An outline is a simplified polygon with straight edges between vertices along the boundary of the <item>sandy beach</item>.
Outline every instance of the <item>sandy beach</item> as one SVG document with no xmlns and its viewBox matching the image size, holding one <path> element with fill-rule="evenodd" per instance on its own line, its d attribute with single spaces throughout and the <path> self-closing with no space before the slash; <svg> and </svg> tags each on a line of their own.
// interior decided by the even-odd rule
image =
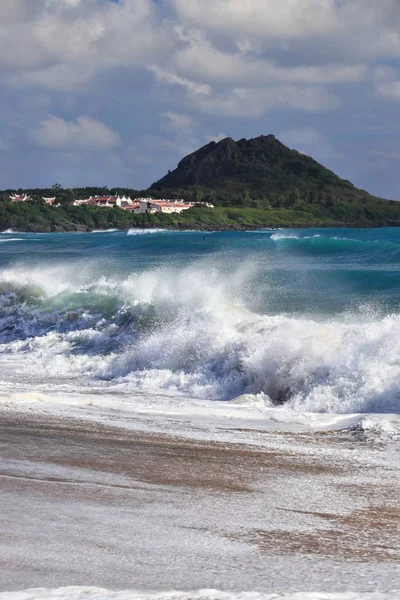
<svg viewBox="0 0 400 600">
<path fill-rule="evenodd" d="M 383 440 L 359 433 L 327 434 L 265 433 L 269 447 L 241 444 L 199 441 L 108 426 L 94 422 L 2 409 L 0 428 L 0 525 L 0 592 L 37 587 L 54 588 L 69 585 L 96 585 L 114 589 L 183 590 L 210 588 L 233 591 L 255 590 L 262 591 L 352 591 L 391 590 L 399 587 L 399 527 L 400 517 L 398 469 L 387 458 L 388 447 Z M 355 451 L 364 455 L 364 461 L 353 459 Z M 304 450 L 301 454 L 295 449 L 300 443 Z"/>
</svg>

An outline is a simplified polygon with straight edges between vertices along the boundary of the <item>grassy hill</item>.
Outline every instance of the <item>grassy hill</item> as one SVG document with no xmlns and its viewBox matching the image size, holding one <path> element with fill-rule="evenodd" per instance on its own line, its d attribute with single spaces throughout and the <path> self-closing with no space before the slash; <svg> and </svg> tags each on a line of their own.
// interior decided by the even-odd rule
<svg viewBox="0 0 400 600">
<path fill-rule="evenodd" d="M 319 195 L 338 197 L 342 199 L 356 199 L 370 196 L 366 191 L 356 189 L 349 181 L 341 179 L 337 175 L 309 157 L 285 146 L 272 135 L 267 135 L 248 140 L 242 139 L 237 142 L 228 137 L 217 143 L 212 142 L 182 159 L 176 168 L 150 187 L 155 190 L 164 191 L 181 189 L 186 196 L 192 192 L 212 197 L 217 204 L 231 203 L 238 204 L 255 201 L 269 203 L 285 202 L 301 198 L 310 202 L 316 201 Z"/>
<path fill-rule="evenodd" d="M 10 229 L 32 231 L 84 231 L 95 229 L 141 227 L 164 227 L 190 229 L 242 229 L 264 227 L 348 226 L 353 227 L 400 226 L 400 203 L 377 198 L 357 188 L 311 158 L 288 148 L 271 135 L 236 142 L 229 137 L 219 142 L 212 142 L 181 160 L 176 169 L 151 186 L 149 190 L 86 188 L 64 190 L 58 185 L 49 190 L 24 190 L 33 198 L 33 202 L 13 203 L 9 200 L 10 190 L 0 193 L 0 231 Z M 216 208 L 195 207 L 180 214 L 131 215 L 118 208 L 74 207 L 73 199 L 97 195 L 127 194 L 133 197 L 183 198 L 187 200 L 211 202 Z M 61 206 L 57 208 L 45 205 L 40 197 L 57 195 Z"/>
</svg>

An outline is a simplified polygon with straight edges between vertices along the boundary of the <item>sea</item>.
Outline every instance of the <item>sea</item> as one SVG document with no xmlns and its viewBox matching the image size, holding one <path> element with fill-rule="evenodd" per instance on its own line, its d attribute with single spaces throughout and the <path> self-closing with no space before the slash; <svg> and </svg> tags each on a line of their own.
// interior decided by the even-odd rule
<svg viewBox="0 0 400 600">
<path fill-rule="evenodd" d="M 257 230 L 232 232 L 174 231 L 159 229 L 139 229 L 47 234 L 6 231 L 0 234 L 0 410 L 44 417 L 77 418 L 90 422 L 143 433 L 170 435 L 203 443 L 242 444 L 253 447 L 280 443 L 283 449 L 301 447 L 301 436 L 316 440 L 326 456 L 342 452 L 346 459 L 380 465 L 381 473 L 397 468 L 400 444 L 400 228 Z M 347 585 L 352 576 L 350 566 L 347 584 L 336 588 L 331 582 L 323 595 L 302 591 L 294 584 L 286 592 L 279 579 L 269 596 L 259 581 L 216 585 L 226 591 L 193 591 L 190 598 L 227 598 L 372 599 L 400 598 L 394 591 L 394 570 L 387 577 L 390 588 Z M 26 599 L 35 598 L 188 598 L 179 592 L 159 592 L 161 584 L 145 585 L 149 592 L 117 592 L 91 587 L 32 590 L 0 594 L 0 598 Z M 198 590 L 202 583 L 187 576 L 182 589 Z"/>
<path fill-rule="evenodd" d="M 135 412 L 139 407 L 152 409 L 155 395 L 159 411 L 186 410 L 184 399 L 191 406 L 191 418 L 213 412 L 213 404 L 234 414 L 235 406 L 256 408 L 265 420 L 271 411 L 285 422 L 299 421 L 306 426 L 368 426 L 398 435 L 400 406 L 400 229 L 378 229 L 268 230 L 233 232 L 181 232 L 162 230 L 103 231 L 84 234 L 26 234 L 7 232 L 0 235 L 0 324 L 1 396 L 3 401 L 45 403 L 88 402 L 113 409 Z"/>
</svg>

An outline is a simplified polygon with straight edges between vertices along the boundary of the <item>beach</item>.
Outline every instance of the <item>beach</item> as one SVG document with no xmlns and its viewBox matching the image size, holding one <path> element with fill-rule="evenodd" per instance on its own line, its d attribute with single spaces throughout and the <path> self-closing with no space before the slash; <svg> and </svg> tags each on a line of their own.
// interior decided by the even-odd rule
<svg viewBox="0 0 400 600">
<path fill-rule="evenodd" d="M 312 230 L 209 233 L 158 231 L 129 235 L 120 230 L 94 234 L 1 234 L 0 265 L 0 600 L 126 600 L 160 599 L 243 600 L 391 600 L 400 597 L 399 560 L 400 344 L 399 287 L 400 229 L 375 230 Z"/>
<path fill-rule="evenodd" d="M 134 431 L 87 421 L 54 416 L 33 416 L 16 410 L 3 412 L 0 427 L 1 457 L 1 542 L 0 547 L 1 591 L 40 587 L 97 586 L 113 589 L 188 590 L 211 588 L 228 591 L 323 591 L 327 592 L 389 590 L 397 588 L 400 557 L 398 539 L 400 511 L 398 471 L 393 448 L 379 440 L 360 434 L 265 434 L 267 446 L 202 441 Z M 363 454 L 363 460 L 353 460 L 356 453 Z"/>
</svg>

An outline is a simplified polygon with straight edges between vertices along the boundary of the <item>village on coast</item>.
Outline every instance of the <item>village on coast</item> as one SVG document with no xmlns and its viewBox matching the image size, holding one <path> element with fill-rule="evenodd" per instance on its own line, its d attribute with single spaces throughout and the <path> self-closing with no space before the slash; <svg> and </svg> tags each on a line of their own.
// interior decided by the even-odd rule
<svg viewBox="0 0 400 600">
<path fill-rule="evenodd" d="M 186 202 L 181 199 L 178 200 L 174 199 L 132 198 L 124 196 L 91 196 L 86 199 L 78 199 L 73 202 L 73 206 L 84 206 L 112 208 L 116 207 L 128 211 L 133 214 L 154 214 L 159 212 L 166 213 L 179 213 L 199 205 L 210 208 L 214 208 L 213 204 L 206 202 Z M 34 201 L 29 195 L 25 194 L 18 195 L 13 193 L 10 197 L 11 201 L 16 203 Z M 56 197 L 41 197 L 45 204 L 56 207 L 60 206 Z"/>
</svg>

